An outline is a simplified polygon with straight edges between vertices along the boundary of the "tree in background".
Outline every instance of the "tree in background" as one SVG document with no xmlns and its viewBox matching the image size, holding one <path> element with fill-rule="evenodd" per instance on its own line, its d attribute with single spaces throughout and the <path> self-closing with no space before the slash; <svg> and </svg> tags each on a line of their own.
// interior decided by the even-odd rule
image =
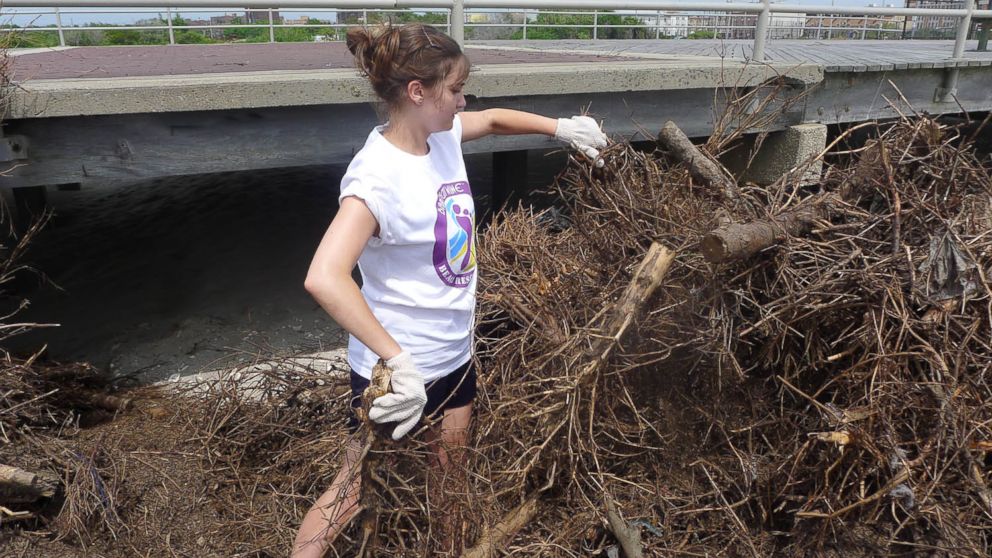
<svg viewBox="0 0 992 558">
<path fill-rule="evenodd" d="M 573 39 L 592 39 L 594 24 L 600 26 L 596 34 L 599 39 L 636 39 L 654 37 L 653 29 L 633 26 L 645 25 L 640 19 L 634 16 L 615 14 L 607 12 L 600 12 L 597 18 L 592 12 L 579 14 L 573 13 L 541 12 L 533 20 L 529 20 L 527 24 L 543 27 L 528 27 L 527 38 L 538 40 Z M 517 39 L 523 38 L 523 30 L 521 29 L 514 33 L 512 38 Z M 628 26 L 627 28 L 601 26 Z"/>
</svg>

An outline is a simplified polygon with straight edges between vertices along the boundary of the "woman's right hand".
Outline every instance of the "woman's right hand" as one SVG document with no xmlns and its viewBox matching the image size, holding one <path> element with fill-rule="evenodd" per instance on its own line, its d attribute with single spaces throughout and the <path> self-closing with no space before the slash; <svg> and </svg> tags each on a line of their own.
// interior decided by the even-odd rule
<svg viewBox="0 0 992 558">
<path fill-rule="evenodd" d="M 554 137 L 560 142 L 570 146 L 582 153 L 600 169 L 605 163 L 600 157 L 600 150 L 608 146 L 608 139 L 594 119 L 588 116 L 573 116 L 569 118 L 559 118 Z"/>
<path fill-rule="evenodd" d="M 391 378 L 392 393 L 374 399 L 368 417 L 378 423 L 399 422 L 392 434 L 392 440 L 398 440 L 411 431 L 420 420 L 427 401 L 425 383 L 422 375 L 416 368 L 409 352 L 403 351 L 398 355 L 386 361 L 387 367 L 392 371 Z"/>
</svg>

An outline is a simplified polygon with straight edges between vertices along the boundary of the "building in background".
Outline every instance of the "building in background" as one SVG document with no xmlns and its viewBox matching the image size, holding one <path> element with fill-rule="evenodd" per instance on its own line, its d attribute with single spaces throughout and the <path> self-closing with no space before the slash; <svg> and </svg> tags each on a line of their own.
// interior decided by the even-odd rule
<svg viewBox="0 0 992 558">
<path fill-rule="evenodd" d="M 900 37 L 905 20 L 904 16 L 841 16 L 820 15 L 806 17 L 806 38 L 821 39 L 884 39 L 888 38 L 893 39 Z"/>
<path fill-rule="evenodd" d="M 677 12 L 660 12 L 652 15 L 642 15 L 638 16 L 639 20 L 652 31 L 655 31 L 658 36 L 662 38 L 684 38 L 688 36 L 689 32 L 689 15 Z"/>
<path fill-rule="evenodd" d="M 914 16 L 909 19 L 907 30 L 911 38 L 954 38 L 960 18 L 949 16 L 928 16 Z M 907 8 L 954 9 L 964 9 L 966 3 L 962 0 L 907 0 Z"/>
<path fill-rule="evenodd" d="M 308 25 L 310 18 L 307 16 L 300 16 L 299 18 L 291 19 L 283 19 L 283 23 L 289 25 Z"/>
<path fill-rule="evenodd" d="M 803 38 L 807 19 L 805 13 L 772 13 L 769 19 L 769 32 L 768 37 L 775 39 L 799 39 Z"/>
<path fill-rule="evenodd" d="M 271 13 L 272 19 L 272 23 L 280 23 L 282 20 L 278 10 L 273 10 L 270 12 L 269 10 L 251 10 L 246 8 L 245 15 L 245 21 L 249 24 L 269 24 L 269 14 Z"/>
<path fill-rule="evenodd" d="M 341 11 L 337 12 L 337 22 L 343 24 L 362 24 L 366 23 L 365 18 L 365 12 L 360 10 L 354 10 L 350 11 Z"/>
</svg>

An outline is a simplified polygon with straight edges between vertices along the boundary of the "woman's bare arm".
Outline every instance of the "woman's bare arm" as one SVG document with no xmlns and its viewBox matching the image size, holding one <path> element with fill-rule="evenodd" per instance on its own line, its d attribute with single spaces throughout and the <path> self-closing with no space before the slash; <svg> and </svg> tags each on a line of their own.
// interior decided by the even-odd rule
<svg viewBox="0 0 992 558">
<path fill-rule="evenodd" d="M 336 215 L 321 241 L 312 260 L 305 282 L 305 288 L 338 324 L 382 358 L 387 360 L 399 354 L 403 350 L 376 318 L 363 297 L 357 284 L 351 274 L 363 249 L 378 227 L 376 220 L 363 201 L 355 197 L 350 196 L 343 199 Z"/>
<path fill-rule="evenodd" d="M 554 137 L 558 120 L 536 114 L 508 109 L 488 109 L 484 111 L 459 113 L 462 125 L 462 142 L 469 141 L 490 135 L 541 134 Z"/>
</svg>

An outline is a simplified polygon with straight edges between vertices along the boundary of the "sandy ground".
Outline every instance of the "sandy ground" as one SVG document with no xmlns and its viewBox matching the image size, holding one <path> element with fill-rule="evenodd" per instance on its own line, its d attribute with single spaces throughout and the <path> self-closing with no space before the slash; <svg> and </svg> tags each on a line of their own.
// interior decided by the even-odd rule
<svg viewBox="0 0 992 558">
<path fill-rule="evenodd" d="M 346 343 L 344 334 L 302 288 L 311 256 L 336 209 L 337 188 L 344 167 L 319 167 L 172 178 L 136 183 L 112 184 L 75 191 L 49 191 L 49 199 L 56 216 L 32 246 L 26 261 L 45 275 L 24 278 L 9 291 L 31 299 L 31 307 L 20 315 L 21 320 L 58 323 L 59 327 L 40 330 L 18 337 L 9 345 L 16 351 L 28 351 L 47 344 L 47 357 L 58 360 L 86 360 L 117 375 L 134 375 L 145 382 L 246 362 L 258 354 L 277 355 L 335 349 Z M 482 206 L 486 203 L 491 181 L 491 157 L 468 156 L 469 177 Z M 547 184 L 562 164 L 561 158 L 532 157 L 530 183 Z"/>
</svg>

